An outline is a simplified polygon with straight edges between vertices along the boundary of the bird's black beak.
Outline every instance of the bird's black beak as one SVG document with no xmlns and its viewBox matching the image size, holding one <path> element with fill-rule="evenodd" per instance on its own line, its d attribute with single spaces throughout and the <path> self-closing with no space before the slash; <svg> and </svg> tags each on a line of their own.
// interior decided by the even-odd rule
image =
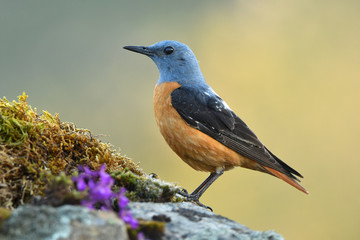
<svg viewBox="0 0 360 240">
<path fill-rule="evenodd" d="M 122 48 L 124 48 L 124 49 L 135 52 L 149 56 L 153 56 L 154 54 L 155 53 L 148 48 L 149 47 L 141 46 L 126 46 Z"/>
</svg>

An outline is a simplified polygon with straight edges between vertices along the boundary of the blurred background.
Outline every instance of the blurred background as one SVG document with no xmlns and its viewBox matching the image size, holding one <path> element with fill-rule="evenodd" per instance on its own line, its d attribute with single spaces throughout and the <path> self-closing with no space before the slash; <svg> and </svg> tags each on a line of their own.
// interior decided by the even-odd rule
<svg viewBox="0 0 360 240">
<path fill-rule="evenodd" d="M 158 71 L 154 63 L 146 57 L 121 49 L 126 45 L 149 45 L 165 39 L 178 40 L 190 46 L 198 58 L 203 74 L 211 86 L 250 127 L 270 150 L 305 176 L 302 185 L 312 193 L 307 196 L 278 179 L 265 174 L 238 168 L 224 174 L 202 197 L 202 202 L 212 207 L 214 212 L 235 220 L 255 230 L 275 230 L 287 239 L 360 239 L 360 200 L 359 173 L 360 92 L 360 1 L 308 1 L 214 1 L 118 1 L 4 1 L 0 1 L 0 96 L 13 100 L 24 91 L 29 95 L 29 103 L 38 109 L 60 114 L 61 120 L 74 122 L 78 127 L 90 129 L 94 134 L 103 134 L 102 141 L 111 143 L 124 154 L 134 159 L 148 173 L 156 173 L 164 180 L 175 182 L 192 192 L 208 175 L 194 170 L 181 161 L 169 148 L 158 131 L 153 115 L 152 96 L 154 86 L 158 78 Z"/>
</svg>

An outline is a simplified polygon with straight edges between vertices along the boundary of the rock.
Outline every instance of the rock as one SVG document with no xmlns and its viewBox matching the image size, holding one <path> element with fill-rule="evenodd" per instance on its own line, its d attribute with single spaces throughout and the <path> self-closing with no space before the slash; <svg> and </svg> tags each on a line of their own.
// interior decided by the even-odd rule
<svg viewBox="0 0 360 240">
<path fill-rule="evenodd" d="M 128 239 L 125 223 L 112 212 L 92 211 L 84 207 L 67 205 L 56 208 L 49 206 L 35 206 L 25 205 L 14 210 L 10 218 L 4 221 L 0 229 L 0 239 L 5 240 L 77 240 L 124 239 Z"/>
<path fill-rule="evenodd" d="M 4 221 L 0 229 L 0 240 L 93 240 L 117 240 L 128 239 L 128 234 L 124 222 L 111 212 L 93 211 L 81 206 L 66 205 L 57 208 L 49 206 L 36 206 L 26 205 L 20 207 L 13 211 L 11 217 Z M 186 239 L 191 240 L 226 240 L 230 239 L 239 240 L 283 240 L 282 236 L 272 231 L 260 232 L 262 231 L 254 231 L 236 222 L 227 218 L 213 213 L 208 210 L 191 203 L 184 202 L 180 203 L 161 203 L 139 202 L 132 202 L 128 206 L 134 218 L 140 219 L 140 229 L 151 229 L 146 238 L 168 240 Z"/>
<path fill-rule="evenodd" d="M 177 239 L 200 240 L 223 240 L 227 239 L 242 240 L 283 240 L 282 236 L 272 231 L 260 232 L 262 231 L 254 231 L 234 221 L 222 216 L 213 213 L 208 210 L 191 203 L 151 203 L 131 202 L 129 205 L 133 217 L 140 219 L 156 221 L 162 221 L 166 222 L 164 236 L 160 239 L 169 239 L 173 240 Z"/>
</svg>

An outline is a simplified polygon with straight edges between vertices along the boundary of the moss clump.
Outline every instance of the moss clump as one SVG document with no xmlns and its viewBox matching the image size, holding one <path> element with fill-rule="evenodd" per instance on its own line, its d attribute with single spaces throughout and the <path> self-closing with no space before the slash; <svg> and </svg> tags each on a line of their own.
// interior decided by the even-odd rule
<svg viewBox="0 0 360 240">
<path fill-rule="evenodd" d="M 54 188 L 64 185 L 67 181 L 53 178 L 61 173 L 65 176 L 73 175 L 77 170 L 77 165 L 87 165 L 94 170 L 99 168 L 103 164 L 107 164 L 107 172 L 124 172 L 128 171 L 137 176 L 145 176 L 144 172 L 130 159 L 117 153 L 110 144 L 104 143 L 94 137 L 90 131 L 86 129 L 79 129 L 72 123 L 61 122 L 58 114 L 52 115 L 45 111 L 40 115 L 36 114 L 36 109 L 32 109 L 27 102 L 27 96 L 24 94 L 20 96 L 18 101 L 9 102 L 6 98 L 0 100 L 0 206 L 8 209 L 12 209 L 23 203 L 28 203 L 32 197 L 37 195 L 44 196 L 50 191 L 49 185 L 56 183 Z M 68 181 L 68 188 L 72 188 L 72 182 Z"/>
<path fill-rule="evenodd" d="M 0 207 L 0 229 L 2 225 L 2 222 L 9 218 L 11 215 L 11 211 L 7 209 L 3 208 Z"/>
<path fill-rule="evenodd" d="M 36 109 L 32 109 L 27 102 L 27 97 L 25 93 L 20 96 L 18 101 L 9 102 L 6 98 L 0 100 L 0 207 L 12 209 L 24 203 L 41 204 L 49 204 L 55 206 L 66 204 L 79 204 L 84 195 L 74 190 L 74 186 L 71 176 L 77 174 L 79 165 L 87 165 L 92 170 L 98 170 L 102 164 L 106 164 L 106 171 L 116 180 L 112 190 L 116 192 L 123 186 L 127 189 L 127 197 L 133 201 L 164 202 L 176 202 L 184 200 L 177 196 L 178 187 L 146 174 L 130 159 L 121 155 L 113 149 L 112 145 L 99 141 L 88 129 L 79 129 L 72 123 L 61 122 L 58 115 L 52 115 L 45 110 L 41 116 L 36 113 Z"/>
<path fill-rule="evenodd" d="M 178 202 L 184 200 L 175 194 L 181 190 L 174 185 L 163 181 L 158 179 L 151 178 L 150 176 L 140 176 L 135 174 L 130 171 L 114 171 L 111 175 L 115 180 L 115 186 L 124 186 L 128 190 L 126 196 L 132 201 L 160 202 Z"/>
<path fill-rule="evenodd" d="M 53 175 L 49 172 L 47 172 L 47 176 L 44 178 L 48 181 L 42 192 L 44 196 L 34 196 L 31 200 L 31 205 L 50 205 L 55 207 L 67 204 L 75 205 L 79 205 L 86 194 L 86 192 L 80 192 L 74 190 L 73 181 L 71 180 L 71 176 L 67 176 L 63 171 L 59 176 Z"/>
<path fill-rule="evenodd" d="M 135 240 L 138 239 L 137 236 L 138 233 L 143 233 L 146 238 L 155 240 L 157 239 L 161 239 L 164 234 L 166 222 L 156 221 L 146 221 L 140 220 L 139 222 L 139 226 L 136 230 L 127 228 L 129 237 L 131 240 Z"/>
</svg>

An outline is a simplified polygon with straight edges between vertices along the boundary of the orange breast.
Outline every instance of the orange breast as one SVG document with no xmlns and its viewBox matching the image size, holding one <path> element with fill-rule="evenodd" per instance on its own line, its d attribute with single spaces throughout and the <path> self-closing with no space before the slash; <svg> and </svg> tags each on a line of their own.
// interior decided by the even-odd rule
<svg viewBox="0 0 360 240">
<path fill-rule="evenodd" d="M 171 103 L 171 93 L 182 85 L 175 82 L 166 82 L 155 86 L 153 103 L 156 121 L 161 133 L 168 144 L 179 157 L 193 168 L 200 171 L 214 172 L 218 168 L 224 168 L 227 170 L 236 166 L 240 166 L 258 170 L 261 168 L 256 162 L 240 155 L 207 135 L 187 124 L 173 107 Z"/>
</svg>

